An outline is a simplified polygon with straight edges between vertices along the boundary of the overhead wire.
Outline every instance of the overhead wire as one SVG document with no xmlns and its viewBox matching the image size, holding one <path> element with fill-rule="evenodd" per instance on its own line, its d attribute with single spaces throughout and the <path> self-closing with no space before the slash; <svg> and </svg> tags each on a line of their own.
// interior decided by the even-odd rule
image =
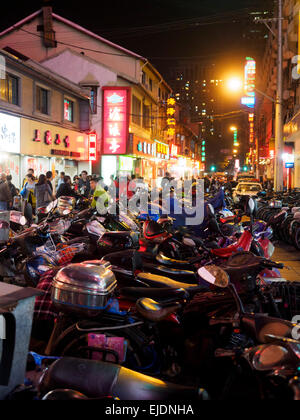
<svg viewBox="0 0 300 420">
<path fill-rule="evenodd" d="M 162 28 L 159 31 L 181 30 L 182 29 L 178 26 L 180 23 L 185 25 L 189 23 L 193 22 L 196 27 L 201 26 L 213 25 L 226 22 L 225 21 L 208 21 L 206 20 L 218 16 L 225 16 L 228 23 L 228 16 L 234 15 L 235 17 L 240 14 L 244 16 L 246 12 L 249 17 L 249 9 L 240 9 L 240 11 L 234 11 L 221 14 L 206 16 L 199 18 L 195 18 L 178 21 L 170 22 L 166 24 L 151 25 L 147 26 L 132 28 L 127 30 L 127 34 L 131 30 L 136 36 L 140 33 L 137 31 L 148 31 L 152 28 Z M 128 57 L 128 55 L 120 53 L 116 53 L 79 46 L 71 43 L 57 40 L 56 42 L 61 45 L 69 46 L 70 47 L 79 49 L 82 51 L 87 51 L 107 55 L 124 57 Z M 163 56 L 155 56 L 149 57 L 149 59 L 158 60 L 171 60 L 184 59 L 200 59 L 208 57 L 217 54 L 205 54 L 207 55 L 193 56 L 176 56 L 169 57 Z M 43 39 L 43 36 L 27 30 L 23 28 L 19 28 L 15 28 L 34 36 Z M 20 42 L 16 42 L 15 45 L 20 45 Z M 221 55 L 225 53 L 221 53 L 217 55 Z M 143 59 L 145 57 L 139 56 Z M 140 54 L 135 54 L 138 56 Z"/>
</svg>

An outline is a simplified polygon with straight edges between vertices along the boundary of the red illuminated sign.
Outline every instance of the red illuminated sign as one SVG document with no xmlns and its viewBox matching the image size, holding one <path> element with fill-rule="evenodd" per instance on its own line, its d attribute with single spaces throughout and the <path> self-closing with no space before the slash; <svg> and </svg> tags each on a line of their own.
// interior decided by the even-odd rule
<svg viewBox="0 0 300 420">
<path fill-rule="evenodd" d="M 103 154 L 112 155 L 126 154 L 127 150 L 127 141 L 129 133 L 130 94 L 131 89 L 127 87 L 103 87 L 103 145 L 102 150 Z"/>
<path fill-rule="evenodd" d="M 96 134 L 90 134 L 89 137 L 89 161 L 96 161 L 97 157 L 96 151 L 97 147 L 96 145 L 97 143 L 97 139 Z"/>
</svg>

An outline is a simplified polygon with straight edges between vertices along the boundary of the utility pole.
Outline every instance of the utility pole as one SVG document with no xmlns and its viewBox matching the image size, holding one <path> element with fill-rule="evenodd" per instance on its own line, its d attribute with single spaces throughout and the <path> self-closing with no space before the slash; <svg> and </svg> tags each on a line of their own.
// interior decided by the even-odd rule
<svg viewBox="0 0 300 420">
<path fill-rule="evenodd" d="M 283 21 L 282 14 L 282 4 L 283 0 L 278 0 L 278 46 L 277 69 L 277 88 L 276 99 L 275 122 L 275 150 L 274 185 L 274 191 L 283 191 L 283 162 L 282 158 L 283 148 L 283 44 L 282 21 Z"/>
</svg>

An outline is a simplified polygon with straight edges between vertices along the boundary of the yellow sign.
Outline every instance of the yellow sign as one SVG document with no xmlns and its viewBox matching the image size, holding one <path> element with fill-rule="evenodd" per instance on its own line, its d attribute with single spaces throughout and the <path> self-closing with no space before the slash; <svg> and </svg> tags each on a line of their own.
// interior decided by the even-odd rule
<svg viewBox="0 0 300 420">
<path fill-rule="evenodd" d="M 160 154 L 167 155 L 169 155 L 169 146 L 166 145 L 161 143 L 156 143 L 156 152 Z"/>
<path fill-rule="evenodd" d="M 175 107 L 176 101 L 174 98 L 169 98 L 167 101 L 167 106 L 168 104 L 167 111 L 167 135 L 170 136 L 174 136 L 176 132 L 175 126 L 176 128 L 176 122 L 175 115 L 176 111 Z"/>
</svg>

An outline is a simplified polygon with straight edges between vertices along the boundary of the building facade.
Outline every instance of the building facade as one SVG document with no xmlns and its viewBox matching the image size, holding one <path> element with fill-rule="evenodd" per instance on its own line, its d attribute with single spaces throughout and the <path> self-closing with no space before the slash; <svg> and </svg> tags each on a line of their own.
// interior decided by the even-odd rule
<svg viewBox="0 0 300 420">
<path fill-rule="evenodd" d="M 63 171 L 68 175 L 73 176 L 83 169 L 90 170 L 89 153 L 89 132 L 90 124 L 89 97 L 87 92 L 32 60 L 22 60 L 0 49 L 0 54 L 3 64 L 0 85 L 0 149 L 1 153 L 0 172 L 11 173 L 15 186 L 20 187 L 29 168 L 34 169 L 36 175 L 50 171 Z"/>
<path fill-rule="evenodd" d="M 164 176 L 170 154 L 169 148 L 175 137 L 175 133 L 168 123 L 174 123 L 174 115 L 167 115 L 171 89 L 160 74 L 146 58 L 125 49 L 52 12 L 51 7 L 45 7 L 0 34 L 0 46 L 8 51 L 35 59 L 50 69 L 90 92 L 91 130 L 96 134 L 97 140 L 96 158 L 93 164 L 93 172 L 100 174 L 108 180 L 110 175 L 115 175 L 120 172 L 131 173 L 151 179 Z M 110 149 L 105 149 L 104 129 L 107 125 L 104 120 L 105 110 L 104 96 L 107 89 L 127 91 L 129 96 L 128 105 L 125 110 L 128 123 L 125 133 L 126 141 L 126 147 L 121 154 L 117 143 L 118 121 L 111 120 L 107 126 L 111 133 L 111 142 L 117 146 Z M 140 144 L 143 144 L 142 148 L 148 153 L 142 152 Z"/>
<path fill-rule="evenodd" d="M 284 176 L 284 184 L 285 188 L 295 187 L 300 188 L 300 121 L 298 116 L 300 109 L 300 72 L 298 67 L 299 43 L 299 22 L 300 4 L 299 0 L 285 0 L 283 4 L 283 119 L 284 143 L 283 148 L 282 161 Z M 259 78 L 260 82 L 258 87 L 264 94 L 269 96 L 258 95 L 258 101 L 256 109 L 256 134 L 258 145 L 259 175 L 263 178 L 274 179 L 275 135 L 275 107 L 277 84 L 277 52 L 276 25 L 273 23 L 266 47 L 262 66 L 259 72 Z"/>
</svg>

